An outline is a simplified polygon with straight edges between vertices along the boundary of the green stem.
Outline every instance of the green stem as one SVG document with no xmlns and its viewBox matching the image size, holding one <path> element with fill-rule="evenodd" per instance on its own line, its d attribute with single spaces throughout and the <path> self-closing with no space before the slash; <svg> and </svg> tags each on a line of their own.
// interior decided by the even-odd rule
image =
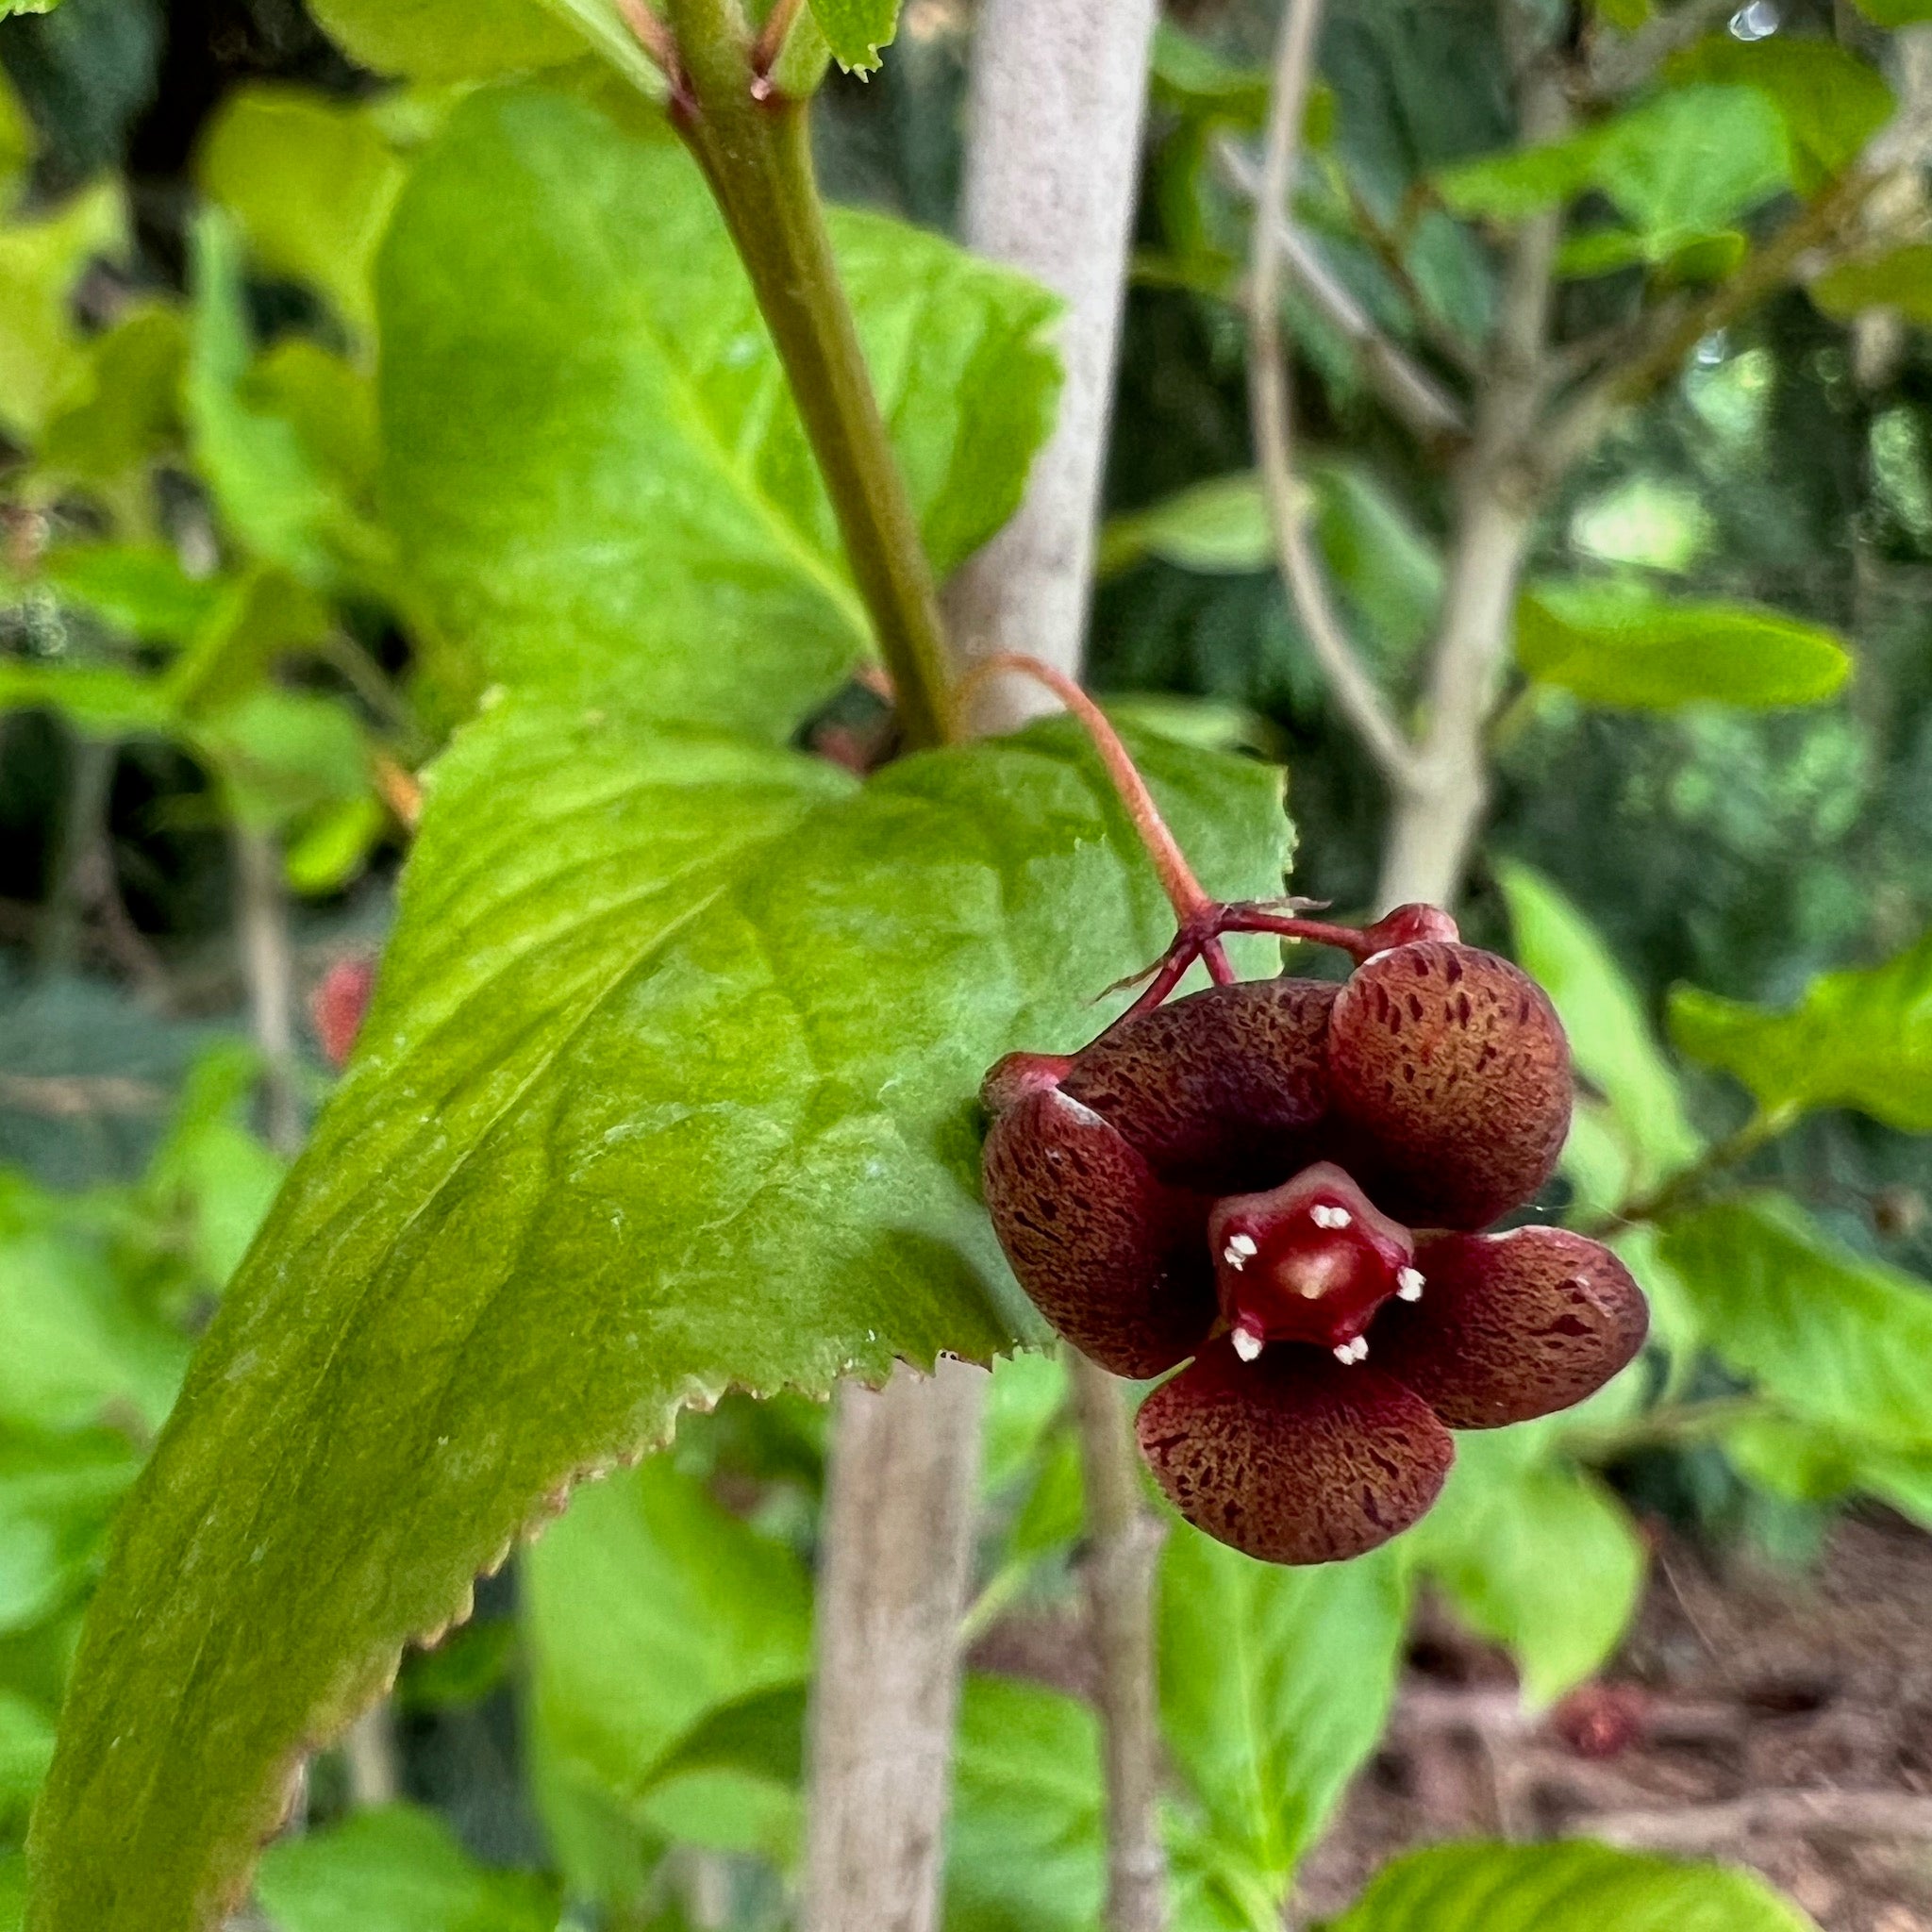
<svg viewBox="0 0 1932 1932">
<path fill-rule="evenodd" d="M 674 122 L 709 180 L 780 356 L 837 515 L 851 567 L 894 682 L 904 735 L 916 747 L 946 742 L 955 736 L 954 708 L 936 585 L 903 479 L 874 392 L 848 301 L 838 273 L 812 169 L 806 103 L 777 96 L 755 66 L 753 35 L 738 0 L 669 0 L 682 85 L 673 100 Z"/>
<path fill-rule="evenodd" d="M 1715 1176 L 1740 1162 L 1795 1124 L 1801 1110 L 1790 1106 L 1758 1110 L 1735 1133 L 1712 1144 L 1694 1161 L 1647 1193 L 1624 1203 L 1613 1214 L 1583 1231 L 1601 1236 L 1634 1222 L 1660 1221 L 1698 1193 Z"/>
<path fill-rule="evenodd" d="M 1777 1413 L 1774 1406 L 1760 1395 L 1738 1394 L 1663 1404 L 1623 1424 L 1574 1430 L 1564 1437 L 1564 1446 L 1587 1463 L 1608 1463 L 1641 1449 L 1669 1447 L 1705 1441 L 1740 1423 Z"/>
</svg>

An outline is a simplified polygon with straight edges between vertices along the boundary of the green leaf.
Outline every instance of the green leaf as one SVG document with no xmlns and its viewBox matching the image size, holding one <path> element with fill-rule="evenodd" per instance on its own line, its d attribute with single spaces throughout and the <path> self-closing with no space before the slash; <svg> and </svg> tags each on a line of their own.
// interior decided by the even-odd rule
<svg viewBox="0 0 1932 1932">
<path fill-rule="evenodd" d="M 1827 315 L 1846 320 L 1868 308 L 1890 308 L 1919 325 L 1932 325 L 1932 244 L 1915 242 L 1863 260 L 1846 262 L 1828 269 L 1807 285 L 1811 298 Z"/>
<path fill-rule="evenodd" d="M 312 0 L 310 10 L 326 32 L 360 64 L 379 72 L 431 82 L 471 80 L 541 68 L 582 57 L 584 41 L 539 0 Z"/>
<path fill-rule="evenodd" d="M 1932 1447 L 1903 1451 L 1863 1437 L 1772 1415 L 1750 1418 L 1732 1426 L 1724 1436 L 1724 1452 L 1749 1479 L 1774 1494 L 1799 1504 L 1830 1503 L 1857 1491 L 1878 1498 L 1926 1527 L 1932 1527 Z"/>
<path fill-rule="evenodd" d="M 577 1474 L 663 1438 L 679 1407 L 734 1386 L 822 1393 L 841 1372 L 881 1379 L 896 1355 L 925 1364 L 941 1349 L 982 1360 L 1039 1327 L 1005 1269 L 976 1197 L 978 1075 L 1003 1050 L 1070 1047 L 1095 1029 L 1092 994 L 1159 950 L 1172 917 L 1094 761 L 1067 726 L 901 761 L 859 790 L 845 773 L 787 752 L 509 696 L 466 730 L 433 774 L 391 939 L 358 1053 L 207 1337 L 89 1613 L 55 1770 L 36 1820 L 42 1924 L 170 1932 L 233 1882 L 278 1808 L 280 1770 L 301 1740 L 329 1736 L 379 1687 L 403 1640 L 444 1625 L 540 1502 Z M 1246 898 L 1278 891 L 1284 829 L 1275 774 L 1149 741 L 1137 749 L 1209 891 Z"/>
<path fill-rule="evenodd" d="M 254 354 L 244 308 L 240 242 L 232 221 L 212 208 L 198 217 L 192 233 L 193 306 L 186 401 L 193 452 L 230 529 L 251 551 L 309 581 L 325 580 L 334 569 L 327 535 L 341 506 L 291 424 L 252 405 L 242 392 Z"/>
<path fill-rule="evenodd" d="M 1689 1295 L 1709 1347 L 1734 1371 L 1757 1380 L 1792 1417 L 1902 1450 L 1932 1449 L 1932 1292 L 1923 1281 L 1830 1242 L 1788 1196 L 1761 1191 L 1672 1220 L 1663 1229 L 1661 1253 Z"/>
<path fill-rule="evenodd" d="M 1695 85 L 1677 88 L 1561 142 L 1488 157 L 1450 169 L 1437 182 L 1448 207 L 1459 213 L 1508 222 L 1572 201 L 1591 187 L 1603 191 L 1642 238 L 1646 258 L 1663 261 L 1692 239 L 1718 232 L 1790 181 L 1791 163 L 1784 119 L 1766 94 L 1752 87 Z"/>
<path fill-rule="evenodd" d="M 1523 1846 L 1472 1842 L 1442 1845 L 1406 1857 L 1384 1869 L 1355 1906 L 1328 1927 L 1326 1932 L 1818 1932 L 1810 1920 L 1752 1874 L 1722 1867 L 1638 1855 L 1586 1841 Z"/>
<path fill-rule="evenodd" d="M 648 1821 L 648 1800 L 674 1777 L 732 1768 L 716 1734 L 708 1742 L 696 1735 L 725 1708 L 761 1692 L 799 1686 L 809 1672 L 810 1584 L 792 1552 L 730 1515 L 695 1481 L 659 1457 L 606 1484 L 580 1491 L 565 1517 L 525 1558 L 526 1636 L 532 1658 L 534 1714 L 550 1758 Z"/>
<path fill-rule="evenodd" d="M 55 1730 L 50 1716 L 30 1701 L 12 1692 L 0 1690 L 0 1834 L 14 1837 L 25 1824 L 32 1802 L 53 1756 Z"/>
<path fill-rule="evenodd" d="M 594 692 L 643 691 L 657 712 L 782 735 L 867 652 L 870 627 L 844 564 L 831 510 L 748 285 L 695 166 L 677 149 L 631 138 L 583 104 L 528 90 L 473 98 L 419 163 L 398 208 L 379 270 L 387 502 L 405 554 L 451 634 L 475 641 L 492 678 Z M 1037 287 L 880 217 L 841 213 L 833 231 L 880 395 L 936 566 L 945 572 L 992 533 L 1016 506 L 1031 457 L 1048 428 L 1058 375 L 1041 336 L 1056 307 Z"/>
<path fill-rule="evenodd" d="M 1853 660 L 1842 643 L 1830 630 L 1776 613 L 1738 605 L 1667 601 L 1636 583 L 1580 581 L 1539 584 L 1519 600 L 1516 620 L 1516 656 L 1532 679 L 1569 691 L 1588 703 L 1643 709 L 1668 709 L 1702 700 L 1763 709 L 1819 703 L 1836 693 L 1849 677 Z"/>
<path fill-rule="evenodd" d="M 0 659 L 0 711 L 42 708 L 55 709 L 76 730 L 91 736 L 117 737 L 140 734 L 170 735 L 177 728 L 178 719 L 158 680 L 106 666 Z"/>
<path fill-rule="evenodd" d="M 1669 1009 L 1673 1035 L 1683 1053 L 1730 1073 L 1747 1087 L 1767 1113 L 1848 1106 L 1906 1133 L 1932 1133 L 1932 931 L 1915 944 L 1879 966 L 1825 974 L 1812 980 L 1794 1008 L 1775 1012 L 1687 986 L 1674 990 Z"/>
<path fill-rule="evenodd" d="M 281 85 L 252 85 L 229 94 L 201 143 L 196 173 L 203 191 L 235 215 L 257 261 L 270 273 L 308 283 L 329 298 L 343 320 L 367 338 L 374 328 L 373 266 L 376 247 L 404 178 L 405 167 L 366 109 L 339 104 L 311 91 Z"/>
<path fill-rule="evenodd" d="M 1480 1633 L 1507 1645 L 1519 1663 L 1525 1698 L 1539 1707 L 1552 1702 L 1600 1669 L 1625 1634 L 1639 1604 L 1645 1569 L 1644 1546 L 1625 1509 L 1602 1484 L 1563 1462 L 1537 1457 L 1501 1432 L 1459 1436 L 1457 1459 L 1441 1501 L 1412 1534 L 1414 1558 L 1445 1588 L 1461 1615 Z"/>
<path fill-rule="evenodd" d="M 1859 9 L 1877 25 L 1890 29 L 1898 29 L 1924 22 L 1932 18 L 1932 0 L 1856 0 Z"/>
<path fill-rule="evenodd" d="M 1686 1166 L 1702 1151 L 1703 1141 L 1686 1115 L 1679 1085 L 1629 979 L 1584 914 L 1547 879 L 1524 866 L 1505 861 L 1496 868 L 1510 913 L 1518 960 L 1549 992 L 1564 1024 L 1578 1075 L 1608 1102 L 1608 1123 L 1622 1152 L 1623 1176 L 1616 1202 L 1648 1191 Z"/>
<path fill-rule="evenodd" d="M 1891 92 L 1876 70 L 1829 39 L 1781 33 L 1747 42 L 1728 34 L 1712 34 L 1673 56 L 1663 70 L 1672 82 L 1753 87 L 1765 95 L 1783 118 L 1792 160 L 1793 182 L 1799 192 L 1809 197 L 1845 171 L 1892 116 L 1894 103 Z"/>
<path fill-rule="evenodd" d="M 0 0 L 0 19 L 17 15 L 38 15 L 52 12 L 61 0 Z"/>
<path fill-rule="evenodd" d="M 1003 1677 L 974 1674 L 963 1685 L 948 1832 L 946 1932 L 1091 1932 L 1098 1924 L 1104 1881 L 1098 1728 L 1091 1707 L 1062 1694 Z"/>
<path fill-rule="evenodd" d="M 75 1601 L 97 1570 L 106 1531 L 114 1510 L 139 1469 L 141 1458 L 125 1436 L 101 1428 L 62 1435 L 0 1426 L 0 1632 L 19 1631 L 45 1620 Z"/>
<path fill-rule="evenodd" d="M 1320 1833 L 1350 1779 L 1378 1742 L 1393 1699 L 1407 1619 L 1409 1590 L 1403 1560 L 1391 1553 L 1351 1563 L 1302 1570 L 1262 1565 L 1177 1523 L 1171 1527 L 1160 1568 L 1158 1634 L 1162 1727 L 1168 1749 L 1205 1814 L 1214 1842 L 1237 1847 L 1245 1862 L 1269 1881 L 1277 1910 L 1300 1857 Z"/>
<path fill-rule="evenodd" d="M 111 327 L 84 343 L 85 359 L 63 392 L 60 405 L 47 421 L 37 455 L 42 475 L 108 489 L 127 482 L 178 441 L 179 390 L 187 354 L 187 331 L 181 308 L 172 302 L 139 300 L 129 304 Z"/>
<path fill-rule="evenodd" d="M 359 1813 L 334 1828 L 272 1845 L 262 1858 L 258 1896 L 279 1932 L 555 1932 L 559 1906 L 555 1884 L 535 1875 L 487 1870 L 468 1856 L 441 1821 L 428 1812 L 399 1805 Z"/>
<path fill-rule="evenodd" d="M 1255 132 L 1265 125 L 1271 92 L 1269 73 L 1265 66 L 1238 64 L 1164 17 L 1157 25 L 1152 51 L 1151 88 L 1154 100 L 1190 116 Z"/>
<path fill-rule="evenodd" d="M 220 775 L 228 812 L 240 823 L 264 831 L 281 830 L 313 813 L 325 812 L 366 794 L 369 784 L 369 754 L 359 721 L 345 701 L 321 694 L 265 687 L 195 722 L 193 744 Z"/>
<path fill-rule="evenodd" d="M 1103 575 L 1117 573 L 1150 556 L 1183 569 L 1208 575 L 1241 575 L 1273 569 L 1275 548 L 1264 491 L 1257 473 L 1241 472 L 1191 485 L 1150 508 L 1110 518 L 1102 535 L 1098 565 Z"/>
<path fill-rule="evenodd" d="M 871 71 L 880 67 L 879 49 L 891 42 L 896 32 L 900 0 L 809 0 L 810 8 L 836 59 L 848 71 Z"/>
<path fill-rule="evenodd" d="M 220 580 L 189 578 L 173 550 L 161 545 L 98 544 L 75 544 L 49 553 L 42 566 L 42 576 L 67 600 L 91 611 L 113 628 L 142 642 L 183 642 L 208 619 L 225 589 Z"/>
<path fill-rule="evenodd" d="M 105 182 L 82 192 L 59 208 L 35 221 L 0 224 L 0 435 L 30 447 L 75 388 L 88 380 L 89 352 L 69 309 L 74 285 L 92 258 L 119 255 L 125 246 L 126 218 L 120 188 Z"/>
</svg>

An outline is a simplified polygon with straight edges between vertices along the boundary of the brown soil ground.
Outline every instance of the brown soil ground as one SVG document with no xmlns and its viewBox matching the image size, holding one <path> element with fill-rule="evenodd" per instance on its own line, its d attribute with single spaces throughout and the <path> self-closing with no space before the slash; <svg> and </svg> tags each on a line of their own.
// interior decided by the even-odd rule
<svg viewBox="0 0 1932 1932">
<path fill-rule="evenodd" d="M 1521 1717 L 1507 1663 L 1448 1626 L 1426 1619 L 1386 1745 L 1357 1781 L 1334 1828 L 1305 1867 L 1300 1903 L 1304 1919 L 1340 1910 L 1389 1857 L 1441 1839 L 1479 1834 L 1528 1839 L 1584 1833 L 1657 1850 L 1718 1857 L 1757 1868 L 1813 1915 L 1825 1932 L 1932 1932 L 1932 1539 L 1891 1517 L 1874 1514 L 1841 1522 L 1814 1572 L 1800 1574 L 1736 1562 L 1718 1574 L 1704 1556 L 1666 1539 L 1659 1545 L 1650 1594 L 1636 1632 L 1602 1682 L 1539 1724 Z"/>
</svg>

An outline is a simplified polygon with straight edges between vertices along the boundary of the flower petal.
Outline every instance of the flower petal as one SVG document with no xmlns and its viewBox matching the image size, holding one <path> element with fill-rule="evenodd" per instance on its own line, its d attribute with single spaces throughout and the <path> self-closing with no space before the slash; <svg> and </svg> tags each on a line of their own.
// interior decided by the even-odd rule
<svg viewBox="0 0 1932 1932">
<path fill-rule="evenodd" d="M 1433 1235 L 1420 1240 L 1414 1264 L 1424 1279 L 1419 1301 L 1386 1305 L 1371 1335 L 1377 1364 L 1416 1391 L 1452 1428 L 1488 1428 L 1526 1421 L 1574 1406 L 1635 1358 L 1648 1333 L 1648 1308 L 1641 1292 L 1624 1266 L 1602 1244 L 1564 1229 L 1532 1225 L 1499 1236 Z"/>
<path fill-rule="evenodd" d="M 1023 1288 L 1059 1334 L 1113 1374 L 1139 1379 L 1162 1373 L 1198 1348 L 1217 1317 L 1212 1270 L 1206 1243 L 1207 1200 L 1162 1185 L 1139 1153 L 1101 1116 L 1056 1089 L 1025 1096 L 995 1121 L 985 1142 L 983 1168 L 986 1199 L 997 1234 Z"/>
<path fill-rule="evenodd" d="M 1531 1198 L 1554 1168 L 1571 1120 L 1572 1084 L 1567 1041 L 1549 999 L 1527 974 L 1497 956 L 1472 947 L 1432 941 L 1405 945 L 1373 958 L 1352 975 L 1336 1000 L 1328 1032 L 1329 1074 L 1335 1112 L 1360 1134 L 1375 1161 L 1352 1146 L 1334 1154 L 1385 1210 L 1409 1224 L 1477 1229 Z"/>
<path fill-rule="evenodd" d="M 1163 1491 L 1184 1517 L 1203 1532 L 1264 1561 L 1311 1565 L 1352 1557 L 1377 1547 L 1419 1520 L 1436 1500 L 1454 1457 L 1453 1440 L 1428 1407 L 1393 1378 L 1368 1366 L 1342 1366 L 1312 1349 L 1291 1345 L 1267 1348 L 1257 1361 L 1243 1362 L 1224 1338 L 1211 1344 L 1191 1366 L 1151 1394 L 1139 1412 L 1138 1434 L 1141 1449 Z"/>
<path fill-rule="evenodd" d="M 1169 1182 L 1219 1193 L 1244 1192 L 1274 1185 L 1320 1156 L 1309 1136 L 1328 1108 L 1324 1038 L 1339 989 L 1324 982 L 1279 978 L 1216 987 L 1124 1021 L 1074 1056 L 1063 1091 L 1108 1118 Z"/>
</svg>

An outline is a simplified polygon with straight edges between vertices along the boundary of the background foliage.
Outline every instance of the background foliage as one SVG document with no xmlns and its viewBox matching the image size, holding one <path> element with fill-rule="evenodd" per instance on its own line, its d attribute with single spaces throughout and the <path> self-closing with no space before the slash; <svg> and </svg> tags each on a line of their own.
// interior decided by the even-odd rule
<svg viewBox="0 0 1932 1932">
<path fill-rule="evenodd" d="M 86 0 L 0 29 L 0 1927 L 21 1911 L 27 1814 L 80 1643 L 63 1818 L 69 1923 L 136 1910 L 101 1846 L 138 1873 L 139 1896 L 209 1897 L 285 1794 L 264 1783 L 306 1729 L 346 1718 L 395 1661 L 461 1610 L 541 1496 L 672 1434 L 662 1454 L 586 1491 L 441 1645 L 404 1656 L 391 1704 L 395 1804 L 327 1754 L 256 1901 L 282 1932 L 779 1924 L 796 1848 L 824 1390 L 841 1370 L 1037 1341 L 972 1202 L 975 1074 L 997 1051 L 1074 1043 L 1084 1002 L 1158 948 L 1161 905 L 1091 765 L 1065 733 L 849 772 L 883 727 L 850 680 L 869 628 L 770 343 L 695 170 L 628 86 L 595 8 Z M 1175 1524 L 1158 1598 L 1178 1924 L 1260 1929 L 1378 1737 L 1425 1593 L 1507 1650 L 1542 1705 L 1613 1655 L 1644 1582 L 1646 1511 L 1790 1554 L 1851 1498 L 1932 1524 L 1932 487 L 1925 338 L 1871 318 L 1932 319 L 1926 252 L 1854 262 L 1701 344 L 1542 508 L 1468 924 L 1551 989 L 1585 1081 L 1577 1126 L 1547 1209 L 1617 1240 L 1652 1291 L 1658 1344 L 1586 1410 L 1468 1442 L 1444 1504 L 1414 1536 L 1363 1564 L 1263 1571 Z M 1372 891 L 1382 794 L 1330 712 L 1273 571 L 1233 305 L 1248 209 L 1220 164 L 1254 134 L 1271 9 L 1197 6 L 1162 29 L 1098 596 L 1092 679 L 1134 729 L 1208 882 L 1271 891 L 1286 861 L 1276 779 L 1289 766 L 1300 890 L 1358 909 Z M 1555 146 L 1524 150 L 1496 81 L 1502 52 L 1482 11 L 1386 1 L 1331 24 L 1300 215 L 1357 299 L 1444 375 L 1495 307 L 1495 241 L 1526 209 L 1571 204 L 1562 331 L 1614 328 L 1647 288 L 1699 287 L 1844 169 L 1888 116 L 1892 58 L 1876 31 L 1795 8 L 1757 44 L 1719 25 L 1648 93 Z M 999 525 L 1052 419 L 1052 303 L 904 222 L 944 226 L 957 179 L 964 12 L 815 8 L 846 82 L 820 118 L 836 239 L 896 447 L 942 571 Z M 948 1924 L 1091 1928 L 1100 1908 L 1101 1790 L 1093 1715 L 1063 1684 L 986 1671 L 961 1714 Z M 1335 332 L 1298 299 L 1292 320 L 1322 551 L 1391 685 L 1413 671 L 1442 582 L 1448 501 Z M 1449 1849 L 1385 1874 L 1335 1931 L 1802 1923 L 1752 1880 L 1593 1848 Z M 1035 1354 L 993 1377 L 975 1631 L 1074 1601 L 1082 1499 L 1061 1369 Z M 297 1134 L 330 1085 L 313 1046 L 243 1020 L 237 923 L 282 943 L 304 985 L 392 932 L 365 1041 L 271 1215 Z M 179 1730 L 116 1760 L 117 1709 L 171 1697 Z M 119 1511 L 117 1576 L 81 1642 Z"/>
</svg>

